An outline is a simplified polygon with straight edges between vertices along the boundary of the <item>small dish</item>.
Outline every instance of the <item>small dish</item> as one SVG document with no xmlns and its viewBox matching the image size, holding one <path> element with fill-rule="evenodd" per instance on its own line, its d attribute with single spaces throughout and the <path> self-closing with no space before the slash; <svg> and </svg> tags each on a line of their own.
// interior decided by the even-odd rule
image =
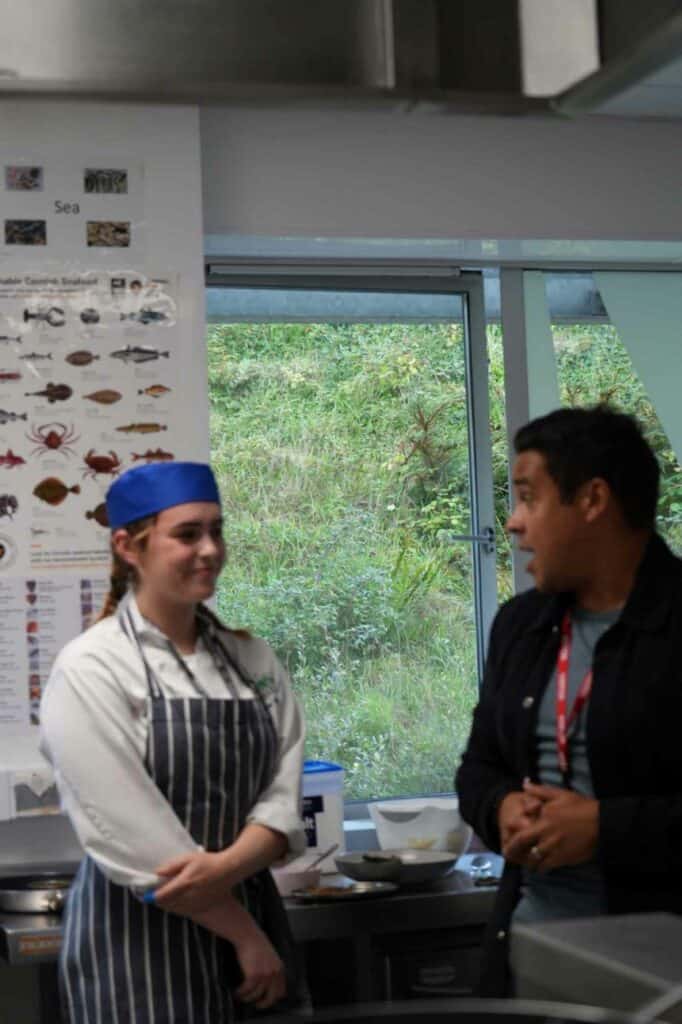
<svg viewBox="0 0 682 1024">
<path fill-rule="evenodd" d="M 294 890 L 290 895 L 294 898 L 304 903 L 323 902 L 334 902 L 348 900 L 356 900 L 377 897 L 387 895 L 397 891 L 398 885 L 388 882 L 353 882 L 346 884 L 316 886 L 304 889 Z"/>
<path fill-rule="evenodd" d="M 313 888 L 319 886 L 321 873 L 319 868 L 301 868 L 290 870 L 286 867 L 270 869 L 279 893 L 283 897 L 289 897 L 294 890 Z"/>
</svg>

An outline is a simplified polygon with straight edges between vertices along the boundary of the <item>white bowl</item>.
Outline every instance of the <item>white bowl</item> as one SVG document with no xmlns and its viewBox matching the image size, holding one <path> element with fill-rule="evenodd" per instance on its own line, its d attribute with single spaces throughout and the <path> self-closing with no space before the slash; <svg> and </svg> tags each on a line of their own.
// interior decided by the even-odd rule
<svg viewBox="0 0 682 1024">
<path fill-rule="evenodd" d="M 303 868 L 290 870 L 286 866 L 279 868 L 271 868 L 271 872 L 280 895 L 284 897 L 288 896 L 295 890 L 319 886 L 321 873 L 318 868 Z"/>
<path fill-rule="evenodd" d="M 406 849 L 446 851 L 459 855 L 464 852 L 471 838 L 472 830 L 460 817 L 457 797 L 424 797 L 422 798 L 374 802 L 368 805 L 370 814 L 375 825 L 379 846 L 383 850 Z"/>
</svg>

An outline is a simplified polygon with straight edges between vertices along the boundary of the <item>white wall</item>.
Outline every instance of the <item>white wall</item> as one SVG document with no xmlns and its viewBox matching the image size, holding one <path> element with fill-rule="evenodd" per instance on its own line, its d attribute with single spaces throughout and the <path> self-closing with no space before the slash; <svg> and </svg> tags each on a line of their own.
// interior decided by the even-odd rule
<svg viewBox="0 0 682 1024">
<path fill-rule="evenodd" d="M 646 123 L 620 119 L 598 118 L 574 121 L 533 118 L 504 118 L 375 112 L 307 111 L 213 108 L 201 111 L 204 214 L 205 232 L 219 234 L 418 238 L 682 239 L 682 151 L 679 122 Z"/>
<path fill-rule="evenodd" d="M 0 235 L 0 270 L 60 268 L 78 272 L 105 267 L 120 272 L 131 270 L 147 275 L 170 274 L 176 282 L 178 319 L 177 372 L 183 386 L 179 402 L 168 411 L 168 426 L 181 425 L 176 453 L 185 458 L 204 457 L 208 449 L 208 414 L 205 349 L 205 297 L 204 293 L 198 111 L 192 107 L 155 106 L 30 100 L 0 102 L 0 175 L 4 176 L 3 162 L 44 165 L 46 178 L 58 177 L 65 162 L 80 160 L 80 166 L 139 166 L 142 183 L 132 231 L 142 241 L 132 249 L 88 250 L 85 246 L 85 224 L 79 226 L 80 251 L 65 248 L 66 229 L 53 209 L 53 197 L 73 202 L 81 198 L 82 180 L 68 178 L 70 190 L 51 195 L 47 206 L 39 194 L 38 216 L 47 218 L 49 243 L 45 247 L 7 246 Z M 79 849 L 65 820 L 56 817 L 0 822 L 0 870 L 76 858 Z M 5 768 L 30 767 L 37 762 L 38 729 L 13 722 L 0 730 L 0 774 Z M 16 201 L 16 194 L 6 192 L 0 178 L 0 226 Z M 95 440 L 83 438 L 78 449 L 79 458 Z"/>
</svg>

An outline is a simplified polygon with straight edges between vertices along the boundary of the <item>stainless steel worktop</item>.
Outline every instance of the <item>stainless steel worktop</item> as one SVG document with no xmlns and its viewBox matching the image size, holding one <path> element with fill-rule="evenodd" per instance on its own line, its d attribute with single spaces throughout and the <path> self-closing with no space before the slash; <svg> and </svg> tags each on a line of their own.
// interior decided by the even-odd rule
<svg viewBox="0 0 682 1024">
<path fill-rule="evenodd" d="M 654 999 L 679 988 L 682 984 L 682 918 L 671 913 L 640 913 L 518 925 L 512 929 L 511 957 L 516 979 L 517 994 L 522 998 L 556 1000 L 578 1004 L 596 1005 L 620 1012 L 635 1012 Z M 665 1014 L 665 1020 L 682 1021 L 682 1008 L 678 1007 L 674 1015 Z"/>
<path fill-rule="evenodd" d="M 467 872 L 457 870 L 437 884 L 422 890 L 400 889 L 389 896 L 359 901 L 339 901 L 332 903 L 303 904 L 291 899 L 284 900 L 295 940 L 300 943 L 329 939 L 363 940 L 373 935 L 425 930 L 450 929 L 483 924 L 490 914 L 494 897 L 494 888 L 476 887 Z M 61 942 L 62 920 L 59 915 L 37 915 L 0 913 L 0 956 L 12 964 L 34 964 L 52 962 L 57 956 Z"/>
<path fill-rule="evenodd" d="M 291 899 L 285 901 L 290 923 L 296 941 L 302 942 L 332 938 L 352 938 L 405 931 L 432 930 L 484 924 L 490 914 L 496 889 L 475 886 L 468 872 L 457 870 L 438 883 L 422 889 L 401 888 L 389 896 L 364 900 L 303 904 Z"/>
</svg>

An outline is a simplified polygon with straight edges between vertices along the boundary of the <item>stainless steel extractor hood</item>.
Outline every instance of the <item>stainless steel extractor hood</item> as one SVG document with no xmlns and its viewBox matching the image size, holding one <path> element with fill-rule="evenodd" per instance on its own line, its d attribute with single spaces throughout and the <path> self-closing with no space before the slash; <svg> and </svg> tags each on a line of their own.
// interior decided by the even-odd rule
<svg viewBox="0 0 682 1024">
<path fill-rule="evenodd" d="M 598 76 L 606 67 L 604 53 L 622 60 L 622 51 L 652 33 L 665 33 L 665 25 L 676 17 L 669 0 L 586 0 L 479 0 L 475 3 L 442 0 L 148 0 L 24 0 L 6 7 L 0 39 L 0 97 L 35 95 L 202 103 L 221 102 L 378 107 L 389 105 L 398 110 L 429 110 L 502 114 L 553 113 L 550 95 L 529 95 L 529 60 L 551 63 L 552 47 L 561 46 L 561 74 L 555 92 L 564 91 L 591 71 Z M 649 13 L 633 33 L 622 29 L 622 22 L 630 23 L 645 2 Z M 574 16 L 580 3 L 581 19 Z M 555 14 L 547 17 L 548 3 Z"/>
</svg>

